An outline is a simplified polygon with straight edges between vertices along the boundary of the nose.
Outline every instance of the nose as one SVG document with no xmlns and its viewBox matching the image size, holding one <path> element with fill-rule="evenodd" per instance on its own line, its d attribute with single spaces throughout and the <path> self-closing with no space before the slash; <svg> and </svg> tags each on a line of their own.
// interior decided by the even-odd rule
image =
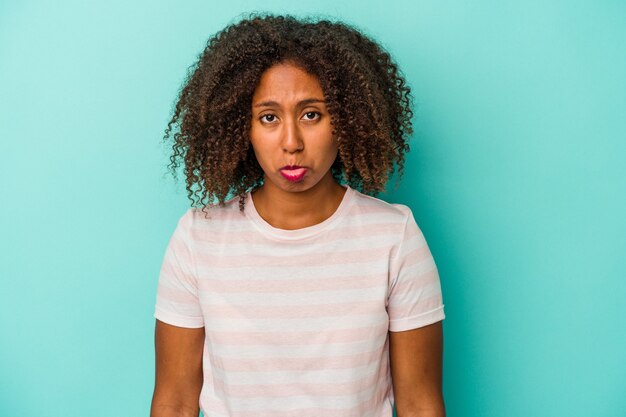
<svg viewBox="0 0 626 417">
<path fill-rule="evenodd" d="M 302 139 L 302 134 L 297 122 L 292 120 L 283 125 L 284 127 L 282 134 L 282 147 L 284 151 L 290 153 L 294 153 L 302 150 L 304 146 L 304 143 Z"/>
</svg>

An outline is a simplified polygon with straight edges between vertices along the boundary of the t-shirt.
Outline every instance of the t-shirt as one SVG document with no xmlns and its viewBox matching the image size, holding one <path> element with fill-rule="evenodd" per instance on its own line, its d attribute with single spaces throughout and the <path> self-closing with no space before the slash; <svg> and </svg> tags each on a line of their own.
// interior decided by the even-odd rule
<svg viewBox="0 0 626 417">
<path fill-rule="evenodd" d="M 238 197 L 227 200 L 225 206 L 211 205 L 208 219 L 200 208 L 190 208 L 180 218 L 167 247 L 160 272 L 154 317 L 166 323 L 187 328 L 205 328 L 203 359 L 204 380 L 199 401 L 200 408 L 206 417 L 391 417 L 394 400 L 389 361 L 389 331 L 402 331 L 429 325 L 445 318 L 438 270 L 424 237 L 409 207 L 401 204 L 391 204 L 344 185 L 346 191 L 339 206 L 329 218 L 313 226 L 292 230 L 274 228 L 259 215 L 248 191 L 243 214 L 239 211 Z"/>
</svg>

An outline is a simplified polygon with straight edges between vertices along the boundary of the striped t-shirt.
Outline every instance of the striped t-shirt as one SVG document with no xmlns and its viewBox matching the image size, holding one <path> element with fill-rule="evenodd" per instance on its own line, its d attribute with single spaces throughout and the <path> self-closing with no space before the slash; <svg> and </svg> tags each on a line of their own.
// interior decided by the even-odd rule
<svg viewBox="0 0 626 417">
<path fill-rule="evenodd" d="M 203 365 L 204 379 L 199 401 L 200 407 L 206 417 L 391 417 L 394 400 L 389 362 L 388 331 L 402 331 L 425 326 L 444 319 L 441 288 L 437 268 L 424 237 L 408 207 L 400 204 L 390 204 L 345 185 L 346 191 L 338 209 L 322 223 L 295 230 L 274 228 L 258 214 L 248 191 L 243 215 L 239 210 L 238 196 L 228 200 L 225 207 L 210 206 L 208 220 L 200 208 L 190 208 L 180 219 L 167 246 L 160 272 L 154 317 L 166 323 L 187 328 L 205 328 Z"/>
</svg>

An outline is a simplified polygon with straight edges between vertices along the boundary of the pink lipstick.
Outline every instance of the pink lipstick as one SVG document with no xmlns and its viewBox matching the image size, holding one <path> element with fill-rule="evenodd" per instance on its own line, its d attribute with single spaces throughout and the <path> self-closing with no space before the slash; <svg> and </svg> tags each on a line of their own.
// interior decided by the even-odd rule
<svg viewBox="0 0 626 417">
<path fill-rule="evenodd" d="M 289 181 L 293 182 L 297 182 L 302 180 L 306 173 L 307 169 L 303 167 L 297 166 L 286 166 L 282 168 L 281 167 L 280 172 L 283 177 Z"/>
</svg>

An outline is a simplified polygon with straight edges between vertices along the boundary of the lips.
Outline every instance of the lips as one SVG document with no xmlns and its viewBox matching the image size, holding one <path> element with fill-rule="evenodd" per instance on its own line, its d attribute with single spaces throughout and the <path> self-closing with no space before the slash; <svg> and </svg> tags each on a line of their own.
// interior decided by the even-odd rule
<svg viewBox="0 0 626 417">
<path fill-rule="evenodd" d="M 281 175 L 286 179 L 292 182 L 296 182 L 301 180 L 307 172 L 306 168 L 294 165 L 289 166 L 285 166 L 282 168 L 280 170 Z"/>
</svg>

